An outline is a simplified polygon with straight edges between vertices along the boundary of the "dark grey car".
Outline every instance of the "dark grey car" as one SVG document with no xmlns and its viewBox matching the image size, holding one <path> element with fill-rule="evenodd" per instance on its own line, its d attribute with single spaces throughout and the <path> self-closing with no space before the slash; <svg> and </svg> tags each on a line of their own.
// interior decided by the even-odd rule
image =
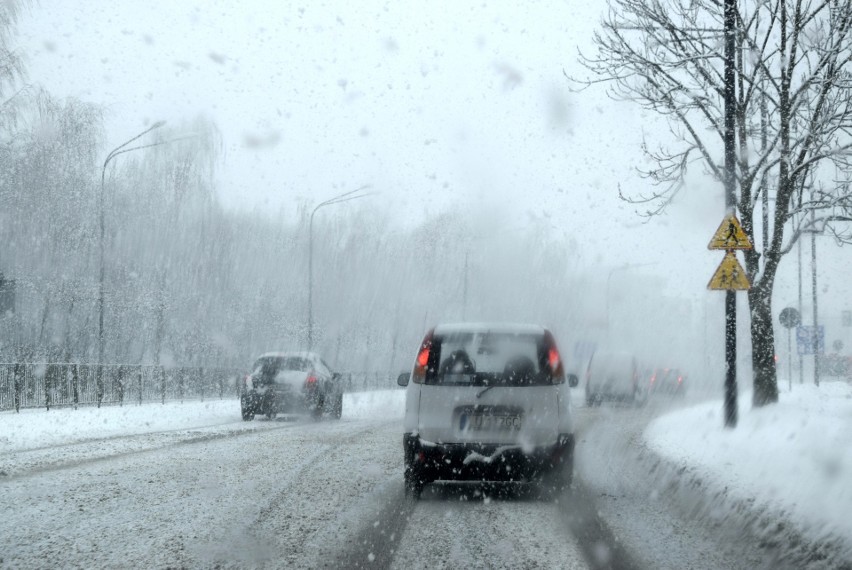
<svg viewBox="0 0 852 570">
<path fill-rule="evenodd" d="M 261 355 L 252 366 L 252 372 L 244 378 L 241 387 L 241 411 L 244 421 L 250 421 L 259 413 L 272 420 L 277 414 L 308 414 L 316 418 L 326 415 L 338 420 L 342 414 L 343 389 L 340 375 L 332 371 L 319 355 L 309 352 L 272 352 Z"/>
</svg>

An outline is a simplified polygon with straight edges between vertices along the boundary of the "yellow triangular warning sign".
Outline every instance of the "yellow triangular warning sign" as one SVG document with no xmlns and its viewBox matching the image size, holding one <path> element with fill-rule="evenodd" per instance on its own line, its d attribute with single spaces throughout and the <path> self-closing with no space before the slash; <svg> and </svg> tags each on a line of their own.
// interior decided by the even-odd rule
<svg viewBox="0 0 852 570">
<path fill-rule="evenodd" d="M 750 289 L 750 283 L 745 272 L 733 251 L 728 251 L 708 284 L 708 289 L 713 290 L 746 290 Z"/>
<path fill-rule="evenodd" d="M 708 245 L 708 249 L 734 249 L 749 250 L 753 247 L 735 214 L 730 214 L 724 219 L 712 238 Z"/>
</svg>

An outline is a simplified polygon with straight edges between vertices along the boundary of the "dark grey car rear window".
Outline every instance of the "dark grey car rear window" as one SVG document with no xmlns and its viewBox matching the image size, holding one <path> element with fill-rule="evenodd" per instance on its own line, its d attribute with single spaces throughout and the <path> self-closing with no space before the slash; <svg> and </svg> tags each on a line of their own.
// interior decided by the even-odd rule
<svg viewBox="0 0 852 570">
<path fill-rule="evenodd" d="M 266 377 L 273 377 L 282 371 L 302 371 L 307 372 L 311 370 L 312 366 L 311 362 L 307 359 L 299 357 L 265 357 L 257 360 L 254 366 L 254 373 Z"/>
</svg>

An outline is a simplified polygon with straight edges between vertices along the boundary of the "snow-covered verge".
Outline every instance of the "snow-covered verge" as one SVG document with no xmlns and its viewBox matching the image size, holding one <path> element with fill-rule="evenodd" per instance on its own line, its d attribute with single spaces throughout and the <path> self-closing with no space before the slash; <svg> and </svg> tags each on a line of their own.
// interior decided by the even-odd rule
<svg viewBox="0 0 852 570">
<path fill-rule="evenodd" d="M 840 381 L 825 382 L 818 388 L 811 385 L 794 386 L 793 391 L 782 393 L 778 404 L 758 409 L 751 409 L 751 393 L 740 394 L 738 427 L 732 430 L 722 428 L 722 402 L 714 401 L 670 413 L 653 421 L 643 435 L 648 448 L 673 465 L 695 485 L 704 485 L 714 496 L 715 518 L 726 518 L 725 509 L 741 514 L 744 509 L 762 514 L 755 517 L 755 524 L 765 526 L 774 519 L 779 532 L 787 525 L 792 525 L 799 536 L 823 550 L 828 545 L 841 548 L 843 558 L 852 554 L 852 395 L 852 385 Z"/>
<path fill-rule="evenodd" d="M 19 413 L 7 412 L 0 414 L 0 453 L 4 452 L 55 446 L 89 440 L 218 425 L 239 420 L 239 403 L 233 399 L 224 400 L 196 401 L 182 403 L 170 402 L 163 404 L 151 403 L 140 405 L 94 407 L 68 408 L 57 408 L 47 411 L 40 409 L 26 409 Z"/>
<path fill-rule="evenodd" d="M 257 422 L 243 423 L 240 418 L 239 403 L 235 398 L 226 400 L 194 401 L 182 403 L 170 402 L 163 404 L 153 403 L 133 406 L 83 407 L 77 409 L 61 408 L 49 410 L 35 409 L 0 413 L 0 453 L 59 446 L 91 440 L 235 424 L 250 428 Z M 404 390 L 385 390 L 380 391 L 344 394 L 343 419 L 391 419 L 402 417 L 404 406 Z"/>
</svg>

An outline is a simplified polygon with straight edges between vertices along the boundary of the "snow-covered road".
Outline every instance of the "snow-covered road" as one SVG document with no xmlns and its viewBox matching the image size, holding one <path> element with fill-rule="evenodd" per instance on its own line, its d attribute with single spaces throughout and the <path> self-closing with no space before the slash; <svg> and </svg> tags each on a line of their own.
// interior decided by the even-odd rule
<svg viewBox="0 0 852 570">
<path fill-rule="evenodd" d="M 93 442 L 86 443 L 76 463 L 21 469 L 2 483 L 0 533 L 3 537 L 2 565 L 13 567 L 324 567 L 393 565 L 397 567 L 488 565 L 519 567 L 584 567 L 581 551 L 560 522 L 557 505 L 514 499 L 458 501 L 462 497 L 427 493 L 421 506 L 404 499 L 401 480 L 399 420 L 350 419 L 337 422 L 254 422 L 262 429 L 215 433 L 221 437 L 158 442 L 161 446 L 128 453 L 126 440 L 120 454 L 84 457 Z M 151 442 L 149 435 L 132 438 Z"/>
<path fill-rule="evenodd" d="M 772 552 L 729 534 L 691 513 L 687 494 L 662 492 L 668 478 L 649 472 L 648 457 L 638 441 L 648 421 L 669 407 L 577 409 L 578 455 L 575 488 L 551 502 L 523 489 L 458 485 L 429 485 L 418 503 L 403 496 L 399 391 L 387 394 L 349 395 L 342 421 L 239 421 L 236 403 L 224 423 L 213 417 L 213 424 L 122 435 L 100 440 L 64 441 L 54 446 L 0 453 L 0 513 L 0 566 L 15 568 L 59 567 L 316 568 L 364 567 L 371 568 L 716 568 L 768 567 Z"/>
</svg>

